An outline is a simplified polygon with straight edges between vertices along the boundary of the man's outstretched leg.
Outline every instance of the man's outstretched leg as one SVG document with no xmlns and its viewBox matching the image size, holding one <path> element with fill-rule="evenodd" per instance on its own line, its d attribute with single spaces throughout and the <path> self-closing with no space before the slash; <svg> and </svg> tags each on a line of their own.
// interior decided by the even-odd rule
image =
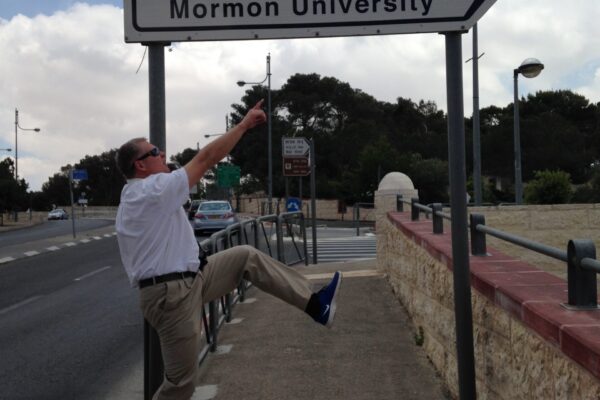
<svg viewBox="0 0 600 400">
<path fill-rule="evenodd" d="M 331 282 L 317 293 L 313 292 L 310 282 L 300 273 L 250 246 L 237 246 L 208 257 L 208 263 L 203 270 L 203 301 L 208 302 L 216 299 L 234 290 L 243 278 L 248 280 L 260 289 L 307 313 L 316 321 L 327 326 L 331 326 L 336 310 L 336 299 L 342 278 L 341 273 L 337 272 Z"/>
</svg>

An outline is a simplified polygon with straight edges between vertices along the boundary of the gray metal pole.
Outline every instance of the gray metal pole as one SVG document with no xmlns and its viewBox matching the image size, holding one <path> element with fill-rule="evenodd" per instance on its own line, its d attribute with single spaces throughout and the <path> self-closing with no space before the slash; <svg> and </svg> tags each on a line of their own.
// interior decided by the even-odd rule
<svg viewBox="0 0 600 400">
<path fill-rule="evenodd" d="M 514 71 L 514 154 L 515 176 L 515 204 L 522 204 L 523 199 L 522 188 L 521 154 L 520 133 L 519 108 L 518 83 L 518 78 L 519 72 L 516 68 Z"/>
<path fill-rule="evenodd" d="M 314 137 L 310 142 L 310 150 L 311 172 L 310 184 L 311 186 L 311 202 L 312 224 L 312 235 L 313 257 L 313 264 L 317 264 L 318 260 L 317 251 L 317 240 L 316 217 L 316 156 L 314 142 Z"/>
<path fill-rule="evenodd" d="M 15 109 L 15 181 L 19 182 L 18 181 L 18 140 L 17 136 L 18 132 L 18 109 Z"/>
<path fill-rule="evenodd" d="M 478 59 L 478 35 L 477 24 L 475 24 L 472 31 L 473 37 L 473 122 L 473 182 L 475 206 L 480 206 L 482 203 L 482 190 L 481 167 L 481 155 L 480 132 L 479 99 Z"/>
<path fill-rule="evenodd" d="M 73 188 L 73 168 L 70 169 L 69 176 L 70 197 L 71 202 L 72 224 L 72 230 L 73 238 L 76 238 L 75 223 L 74 199 Z"/>
<path fill-rule="evenodd" d="M 160 149 L 166 152 L 166 112 L 165 89 L 165 74 L 164 51 L 165 44 L 148 44 L 149 80 L 149 119 L 150 141 Z M 145 400 L 151 399 L 161 384 L 163 379 L 163 363 L 158 335 L 154 329 L 145 321 L 144 328 L 145 345 L 144 362 L 145 368 L 144 375 L 145 379 L 144 386 L 144 396 Z"/>
<path fill-rule="evenodd" d="M 158 147 L 161 151 L 166 152 L 166 116 L 165 83 L 165 74 L 164 51 L 165 44 L 149 44 L 148 49 L 149 75 L 149 116 L 150 142 Z"/>
<path fill-rule="evenodd" d="M 271 80 L 270 57 L 270 52 L 267 56 L 267 69 L 268 91 L 267 118 L 268 116 L 268 192 L 269 210 L 269 214 L 272 214 L 272 206 L 273 184 L 272 161 L 272 134 L 271 101 Z"/>
<path fill-rule="evenodd" d="M 446 51 L 446 67 L 448 118 L 449 165 L 450 169 L 452 246 L 455 308 L 459 394 L 461 400 L 476 399 L 471 298 L 467 220 L 464 116 L 461 32 L 445 33 Z"/>
</svg>

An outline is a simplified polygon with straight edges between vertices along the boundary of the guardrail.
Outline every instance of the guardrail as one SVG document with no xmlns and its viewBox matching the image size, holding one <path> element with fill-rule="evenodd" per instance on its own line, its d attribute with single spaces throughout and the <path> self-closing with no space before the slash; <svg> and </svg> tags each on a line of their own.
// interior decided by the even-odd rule
<svg viewBox="0 0 600 400">
<path fill-rule="evenodd" d="M 486 234 L 502 240 L 567 263 L 568 302 L 562 305 L 571 310 L 589 310 L 598 308 L 597 295 L 597 283 L 596 274 L 600 273 L 600 262 L 596 258 L 596 250 L 593 241 L 586 239 L 573 239 L 568 242 L 566 251 L 487 226 L 484 215 L 475 213 L 469 215 L 469 219 L 471 255 L 485 257 L 487 253 Z M 418 199 L 414 198 L 410 200 L 411 210 L 411 221 L 419 220 L 419 215 L 421 211 L 432 215 L 433 234 L 441 234 L 444 230 L 443 219 L 451 220 L 451 215 L 442 211 L 442 203 L 437 203 L 427 206 L 419 203 Z M 399 197 L 396 204 L 408 203 Z M 396 207 L 399 211 L 403 209 Z"/>
<path fill-rule="evenodd" d="M 213 234 L 199 244 L 209 256 L 237 245 L 249 245 L 266 253 L 281 262 L 288 265 L 303 263 L 308 266 L 308 260 L 305 219 L 302 212 L 292 212 L 264 216 L 231 225 L 225 229 Z M 209 353 L 217 350 L 219 332 L 223 324 L 231 321 L 234 305 L 245 300 L 245 293 L 251 283 L 242 280 L 235 291 L 224 296 L 203 306 L 201 311 L 204 330 L 205 344 L 200 353 L 199 360 L 200 364 L 204 361 Z M 150 400 L 162 382 L 163 372 L 160 344 L 155 330 L 145 321 L 144 326 L 144 400 Z M 300 249 L 298 240 L 303 241 Z"/>
</svg>

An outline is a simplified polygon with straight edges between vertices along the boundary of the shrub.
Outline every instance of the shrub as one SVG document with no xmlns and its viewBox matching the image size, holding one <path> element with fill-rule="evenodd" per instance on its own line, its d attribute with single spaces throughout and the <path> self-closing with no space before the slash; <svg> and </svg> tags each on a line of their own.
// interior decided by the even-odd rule
<svg viewBox="0 0 600 400">
<path fill-rule="evenodd" d="M 535 172 L 535 178 L 529 182 L 525 189 L 525 202 L 531 204 L 561 204 L 568 203 L 572 195 L 573 191 L 571 187 L 570 175 L 563 171 L 553 171 L 546 170 Z"/>
</svg>

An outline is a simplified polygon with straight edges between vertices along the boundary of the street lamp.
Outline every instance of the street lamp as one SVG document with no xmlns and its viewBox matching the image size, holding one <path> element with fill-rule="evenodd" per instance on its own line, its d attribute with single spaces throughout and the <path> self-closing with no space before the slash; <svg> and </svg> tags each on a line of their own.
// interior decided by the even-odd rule
<svg viewBox="0 0 600 400">
<path fill-rule="evenodd" d="M 42 130 L 39 128 L 22 128 L 19 124 L 18 113 L 18 109 L 15 109 L 15 179 L 17 182 L 18 178 L 18 143 L 17 134 L 19 129 L 23 131 L 32 131 L 39 132 Z"/>
<path fill-rule="evenodd" d="M 5 151 L 10 152 L 13 150 L 10 148 L 6 148 L 4 149 L 0 149 L 0 151 Z"/>
<path fill-rule="evenodd" d="M 521 159 L 520 130 L 519 117 L 518 79 L 518 75 L 521 74 L 527 78 L 533 78 L 538 76 L 544 68 L 544 66 L 538 59 L 532 58 L 528 58 L 522 62 L 522 63 L 518 68 L 514 70 L 514 152 L 515 174 L 515 204 L 522 204 L 523 200 L 523 187 L 522 182 Z"/>
<path fill-rule="evenodd" d="M 270 52 L 266 58 L 266 64 L 267 70 L 266 77 L 260 82 L 252 82 L 238 81 L 237 85 L 241 87 L 247 84 L 256 85 L 260 85 L 267 81 L 268 97 L 267 106 L 267 110 L 268 138 L 268 202 L 269 214 L 273 213 L 272 212 L 272 142 L 272 130 L 271 117 L 271 81 L 270 58 Z"/>
</svg>

